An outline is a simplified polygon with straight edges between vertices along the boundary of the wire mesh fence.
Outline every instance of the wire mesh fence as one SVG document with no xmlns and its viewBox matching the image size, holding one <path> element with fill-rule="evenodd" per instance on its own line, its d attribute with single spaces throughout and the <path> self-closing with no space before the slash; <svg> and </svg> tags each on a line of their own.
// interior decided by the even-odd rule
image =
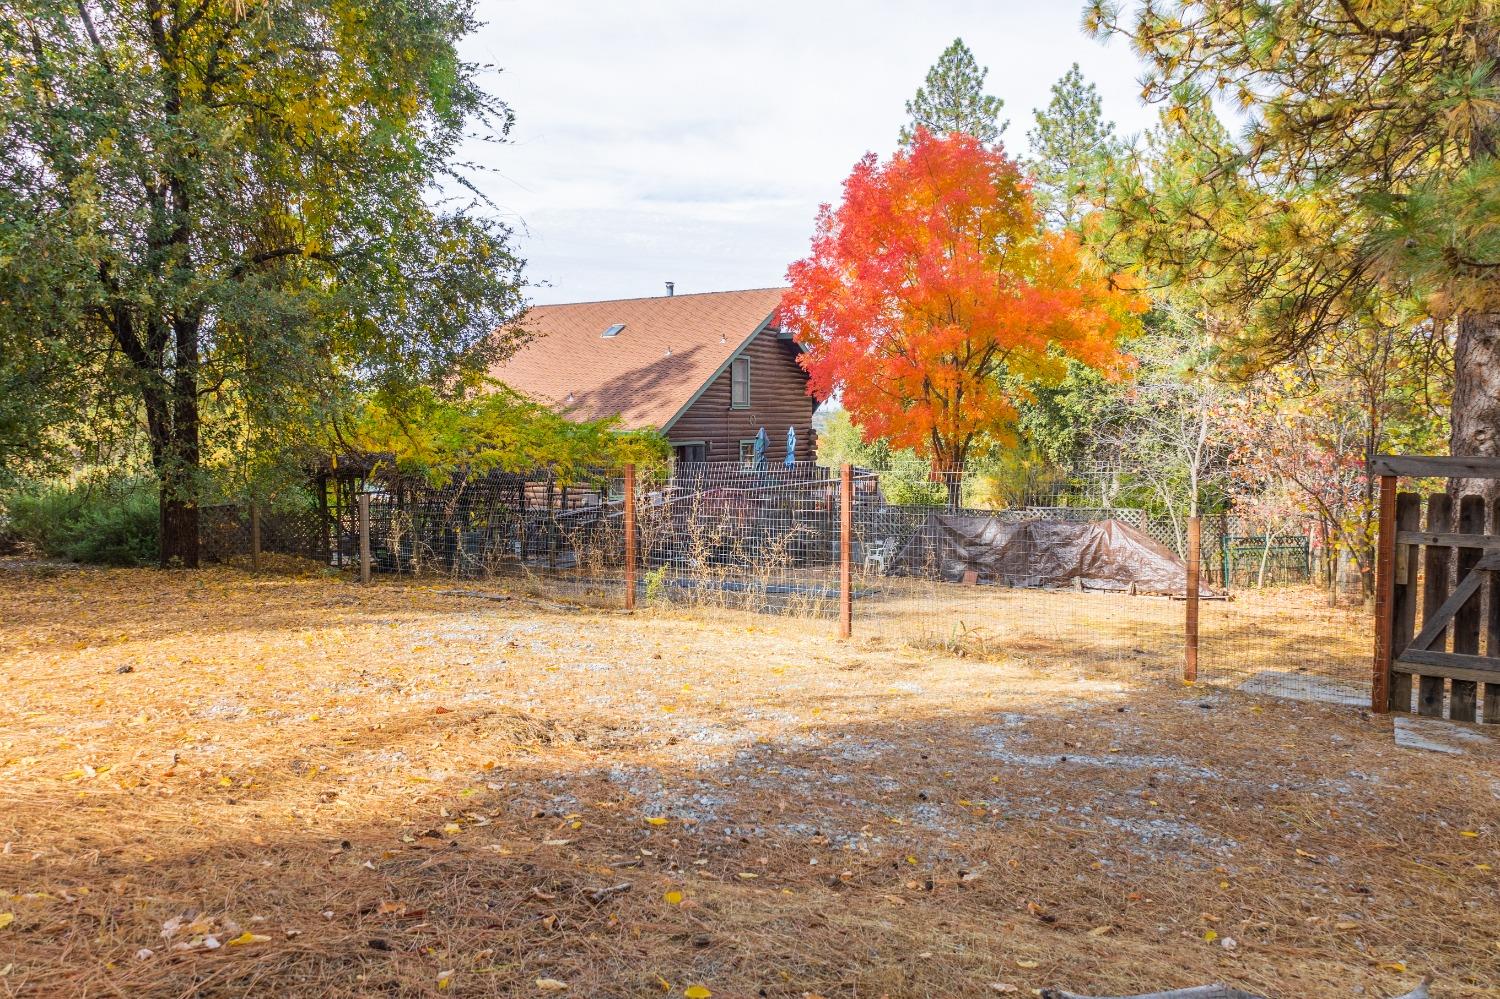
<svg viewBox="0 0 1500 999">
<path fill-rule="evenodd" d="M 572 596 L 616 600 L 623 581 L 623 503 L 619 477 L 604 471 L 566 481 L 550 473 L 493 473 L 477 476 L 459 476 L 440 486 L 397 479 L 367 485 L 370 557 L 374 570 L 453 580 L 520 579 Z M 358 552 L 360 527 L 356 516 L 342 519 L 337 527 L 340 553 Z"/>
<path fill-rule="evenodd" d="M 839 487 L 832 470 L 810 463 L 763 467 L 738 463 L 683 463 L 638 485 L 638 549 L 641 555 L 642 597 L 647 604 L 673 604 L 827 618 L 834 616 L 838 609 L 840 552 L 838 527 Z"/>
<path fill-rule="evenodd" d="M 548 472 L 460 476 L 440 486 L 397 479 L 364 481 L 371 569 L 436 579 L 521 581 L 543 593 L 615 607 L 686 608 L 709 615 L 738 613 L 792 615 L 834 632 L 845 613 L 854 637 L 1032 666 L 1111 669 L 1165 677 L 1182 675 L 1189 648 L 1186 531 L 1139 510 L 1110 506 L 1021 506 L 995 510 L 947 505 L 943 486 L 915 496 L 877 471 L 854 469 L 846 492 L 838 471 L 809 462 L 770 466 L 747 463 L 682 463 L 639 471 L 628 496 L 622 470 L 606 470 L 565 481 Z M 1368 705 L 1373 619 L 1364 599 L 1315 584 L 1307 535 L 1251 533 L 1231 516 L 1202 520 L 1197 605 L 1198 680 L 1255 693 Z M 354 564 L 361 550 L 358 505 L 345 496 L 308 553 L 334 564 Z"/>
</svg>

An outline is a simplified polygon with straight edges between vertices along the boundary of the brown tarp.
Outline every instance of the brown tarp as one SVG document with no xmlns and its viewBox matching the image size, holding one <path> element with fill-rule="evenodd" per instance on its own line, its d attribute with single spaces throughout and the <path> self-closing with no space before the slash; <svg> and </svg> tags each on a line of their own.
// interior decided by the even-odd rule
<svg viewBox="0 0 1500 999">
<path fill-rule="evenodd" d="M 1004 521 L 988 515 L 932 513 L 914 536 L 896 553 L 891 570 L 902 574 L 933 576 L 958 583 L 967 571 L 976 573 L 979 581 L 1017 587 L 1073 588 L 1081 584 L 1085 590 L 1129 591 L 1146 594 L 1181 594 L 1186 592 L 1186 564 L 1176 554 L 1138 530 L 1116 519 L 1087 522 L 1047 520 Z"/>
</svg>

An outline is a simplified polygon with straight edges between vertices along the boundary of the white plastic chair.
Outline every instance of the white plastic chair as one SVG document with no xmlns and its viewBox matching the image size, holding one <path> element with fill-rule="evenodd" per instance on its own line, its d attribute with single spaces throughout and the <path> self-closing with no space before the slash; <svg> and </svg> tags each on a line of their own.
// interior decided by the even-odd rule
<svg viewBox="0 0 1500 999">
<path fill-rule="evenodd" d="M 893 537 L 888 537 L 880 540 L 866 552 L 863 565 L 864 572 L 868 574 L 872 568 L 876 568 L 881 576 L 887 573 L 889 560 L 894 556 L 897 545 L 897 539 Z"/>
</svg>

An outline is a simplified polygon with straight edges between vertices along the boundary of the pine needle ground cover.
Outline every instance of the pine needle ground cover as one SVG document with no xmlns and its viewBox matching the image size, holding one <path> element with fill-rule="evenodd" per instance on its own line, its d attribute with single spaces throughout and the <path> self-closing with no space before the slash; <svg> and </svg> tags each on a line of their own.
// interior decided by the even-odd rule
<svg viewBox="0 0 1500 999">
<path fill-rule="evenodd" d="M 325 573 L 51 569 L 12 562 L 0 576 L 0 993 L 21 996 L 542 996 L 831 997 L 986 996 L 1056 985 L 1103 995 L 1222 980 L 1273 996 L 1397 995 L 1431 972 L 1436 996 L 1495 997 L 1500 956 L 1500 763 L 1395 749 L 1389 721 L 1348 708 L 1275 701 L 1173 682 L 1175 662 L 1090 656 L 1033 636 L 1019 658 L 993 640 L 981 656 L 872 640 L 837 643 L 815 624 L 717 611 L 622 614 L 514 594 L 502 601 L 444 594 L 445 585 L 383 580 L 366 589 Z"/>
</svg>

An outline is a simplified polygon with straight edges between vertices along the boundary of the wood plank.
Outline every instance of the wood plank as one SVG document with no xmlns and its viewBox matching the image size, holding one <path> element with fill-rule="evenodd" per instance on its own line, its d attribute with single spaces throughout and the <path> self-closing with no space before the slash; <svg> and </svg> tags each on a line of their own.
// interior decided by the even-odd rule
<svg viewBox="0 0 1500 999">
<path fill-rule="evenodd" d="M 1419 547 L 1411 544 L 1399 544 L 1396 549 L 1395 572 L 1392 589 L 1392 656 L 1397 659 L 1408 648 L 1414 635 L 1417 606 L 1417 588 L 1420 564 L 1418 557 Z M 1399 493 L 1396 502 L 1397 537 L 1420 526 L 1421 516 L 1421 499 L 1415 493 Z M 1390 710 L 1408 712 L 1412 710 L 1412 683 L 1410 673 L 1396 672 L 1391 675 L 1388 701 Z"/>
<path fill-rule="evenodd" d="M 1500 674 L 1500 658 L 1485 656 L 1459 656 L 1452 653 L 1409 650 L 1393 664 L 1393 670 L 1426 676 L 1443 677 L 1458 676 L 1462 678 L 1482 682 L 1493 682 Z"/>
<path fill-rule="evenodd" d="M 1500 572 L 1491 572 L 1490 577 L 1486 649 L 1487 654 L 1492 657 L 1500 657 Z M 1500 682 L 1488 682 L 1483 687 L 1482 721 L 1488 724 L 1500 724 Z M 1500 499 L 1496 499 L 1492 505 L 1490 527 L 1491 534 L 1500 535 Z"/>
<path fill-rule="evenodd" d="M 1467 478 L 1500 478 L 1500 458 L 1472 456 L 1414 456 L 1378 455 L 1371 460 L 1371 473 L 1377 475 L 1389 475 L 1419 477 Z"/>
<path fill-rule="evenodd" d="M 1446 622 L 1439 612 L 1448 596 L 1451 549 L 1443 546 L 1429 545 L 1424 553 L 1423 628 L 1412 644 L 1415 650 L 1445 652 L 1447 635 Z M 1443 676 L 1423 676 L 1418 681 L 1418 714 L 1441 717 L 1444 705 L 1445 682 Z M 1432 533 L 1448 533 L 1452 527 L 1452 505 L 1449 496 L 1440 493 L 1428 496 L 1426 528 Z"/>
<path fill-rule="evenodd" d="M 1434 533 L 1420 530 L 1414 529 L 1398 531 L 1396 541 L 1401 544 L 1460 546 L 1472 546 L 1487 550 L 1500 550 L 1500 537 L 1480 532 L 1470 533 Z"/>
<path fill-rule="evenodd" d="M 1445 645 L 1446 633 L 1451 627 L 1454 615 L 1477 593 L 1483 578 L 1482 572 L 1470 571 L 1460 581 L 1459 585 L 1445 597 L 1443 603 L 1433 611 L 1426 612 L 1422 631 L 1413 639 L 1412 648 L 1431 650 L 1433 644 Z M 1482 560 L 1480 565 L 1486 568 L 1494 568 Z"/>
<path fill-rule="evenodd" d="M 1484 548 L 1468 546 L 1456 548 L 1457 575 L 1466 582 L 1473 578 L 1472 594 L 1454 611 L 1452 652 L 1461 655 L 1477 655 L 1480 650 L 1480 623 L 1483 584 L 1486 580 L 1486 574 L 1474 571 L 1484 553 Z M 1449 717 L 1455 721 L 1474 722 L 1477 716 L 1477 687 L 1474 681 L 1454 678 L 1450 685 Z M 1470 495 L 1460 498 L 1458 524 L 1460 533 L 1472 535 L 1483 532 L 1486 519 L 1486 505 L 1483 497 Z"/>
</svg>

